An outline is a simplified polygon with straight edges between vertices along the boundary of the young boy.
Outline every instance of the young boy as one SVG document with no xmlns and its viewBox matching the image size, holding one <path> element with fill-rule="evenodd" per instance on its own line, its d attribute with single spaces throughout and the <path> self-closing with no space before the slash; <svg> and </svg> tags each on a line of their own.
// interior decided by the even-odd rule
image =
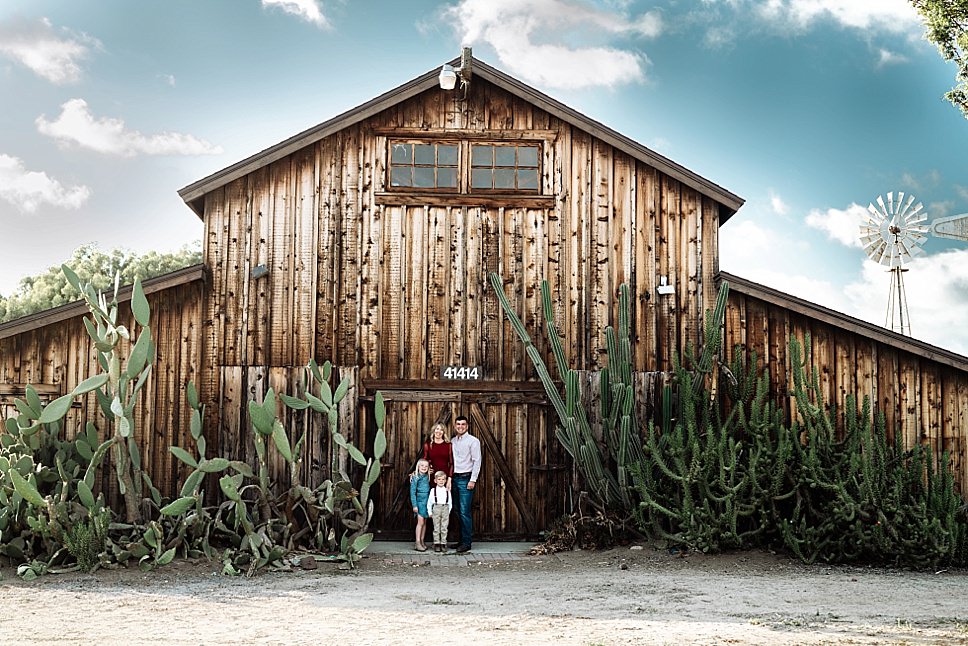
<svg viewBox="0 0 968 646">
<path fill-rule="evenodd" d="M 445 471 L 437 471 L 434 476 L 436 485 L 430 492 L 427 503 L 428 514 L 433 520 L 434 552 L 446 552 L 447 535 L 449 518 L 452 504 L 450 491 L 446 487 L 448 477 Z"/>
</svg>

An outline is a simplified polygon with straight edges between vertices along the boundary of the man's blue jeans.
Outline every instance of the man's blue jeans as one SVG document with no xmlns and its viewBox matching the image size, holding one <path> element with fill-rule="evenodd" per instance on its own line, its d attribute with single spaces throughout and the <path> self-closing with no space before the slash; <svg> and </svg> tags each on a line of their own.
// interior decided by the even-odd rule
<svg viewBox="0 0 968 646">
<path fill-rule="evenodd" d="M 455 494 L 453 499 L 460 530 L 460 545 L 472 546 L 473 535 L 472 514 L 472 506 L 474 490 L 468 489 L 468 484 L 470 480 L 470 473 L 453 475 L 452 482 L 454 486 Z"/>
</svg>

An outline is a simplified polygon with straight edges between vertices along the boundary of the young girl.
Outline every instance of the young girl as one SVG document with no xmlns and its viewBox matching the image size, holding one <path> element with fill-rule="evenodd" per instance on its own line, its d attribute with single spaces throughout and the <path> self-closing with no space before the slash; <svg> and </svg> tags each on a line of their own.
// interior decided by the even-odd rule
<svg viewBox="0 0 968 646">
<path fill-rule="evenodd" d="M 415 550 L 423 552 L 428 549 L 424 543 L 424 538 L 426 530 L 426 520 L 429 516 L 427 505 L 431 486 L 430 481 L 430 462 L 425 459 L 419 459 L 416 464 L 415 471 L 411 478 L 410 487 L 410 498 L 412 510 L 416 516 L 415 539 Z"/>
</svg>

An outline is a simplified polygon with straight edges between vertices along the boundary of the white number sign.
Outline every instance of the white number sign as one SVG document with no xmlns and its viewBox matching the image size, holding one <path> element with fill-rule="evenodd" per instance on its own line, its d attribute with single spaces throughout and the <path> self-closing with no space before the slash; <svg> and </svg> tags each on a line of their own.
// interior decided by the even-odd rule
<svg viewBox="0 0 968 646">
<path fill-rule="evenodd" d="M 441 378 L 447 380 L 478 380 L 483 378 L 483 372 L 480 366 L 446 366 L 442 368 Z"/>
</svg>

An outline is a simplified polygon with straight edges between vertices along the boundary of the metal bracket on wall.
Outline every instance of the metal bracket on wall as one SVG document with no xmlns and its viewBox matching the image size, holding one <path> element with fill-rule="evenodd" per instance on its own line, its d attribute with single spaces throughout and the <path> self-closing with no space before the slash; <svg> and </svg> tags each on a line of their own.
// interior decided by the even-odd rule
<svg viewBox="0 0 968 646">
<path fill-rule="evenodd" d="M 657 293 L 660 295 L 671 295 L 675 293 L 675 286 L 668 284 L 668 280 L 666 276 L 659 276 L 659 284 L 656 289 Z"/>
</svg>

